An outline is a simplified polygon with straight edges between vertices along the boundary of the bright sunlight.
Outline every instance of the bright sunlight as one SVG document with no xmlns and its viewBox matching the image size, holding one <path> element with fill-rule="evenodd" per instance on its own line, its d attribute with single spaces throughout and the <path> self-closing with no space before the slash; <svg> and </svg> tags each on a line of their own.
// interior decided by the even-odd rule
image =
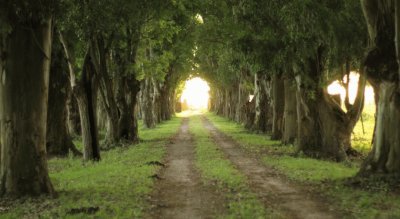
<svg viewBox="0 0 400 219">
<path fill-rule="evenodd" d="M 349 97 L 350 103 L 354 103 L 357 93 L 359 77 L 359 74 L 355 72 L 350 72 L 350 76 Z M 331 94 L 340 94 L 342 102 L 343 101 L 344 101 L 346 95 L 346 91 L 344 87 L 336 80 L 328 86 L 328 93 Z M 374 92 L 372 87 L 370 86 L 366 86 L 365 91 L 365 104 L 374 104 Z M 344 79 L 346 83 L 346 78 L 344 78 Z"/>
<path fill-rule="evenodd" d="M 181 98 L 181 102 L 183 106 L 183 108 L 187 107 L 187 109 L 194 110 L 204 110 L 208 109 L 209 96 L 209 92 L 210 88 L 207 82 L 202 79 L 198 77 L 196 77 L 186 81 L 184 89 Z"/>
</svg>

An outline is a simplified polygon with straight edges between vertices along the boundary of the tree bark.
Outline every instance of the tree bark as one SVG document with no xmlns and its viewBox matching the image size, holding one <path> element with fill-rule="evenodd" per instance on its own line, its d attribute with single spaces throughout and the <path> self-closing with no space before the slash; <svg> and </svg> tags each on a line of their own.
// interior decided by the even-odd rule
<svg viewBox="0 0 400 219">
<path fill-rule="evenodd" d="M 297 134 L 297 108 L 296 87 L 295 85 L 290 78 L 285 78 L 284 83 L 284 90 L 285 102 L 284 106 L 283 125 L 283 130 L 282 143 L 285 144 L 293 144 L 296 138 Z"/>
<path fill-rule="evenodd" d="M 6 48 L 7 56 L 3 71 L 1 73 L 0 93 L 1 97 L 1 125 L 2 153 L 0 179 L 0 195 L 18 196 L 48 194 L 54 194 L 53 186 L 49 180 L 46 156 L 46 129 L 49 74 L 51 51 L 52 22 L 50 18 L 45 18 L 41 19 L 37 18 L 36 20 L 30 20 L 30 29 L 26 28 L 25 24 L 19 23 L 16 20 L 12 31 L 8 36 L 7 46 Z"/>
<path fill-rule="evenodd" d="M 76 149 L 72 142 L 71 136 L 69 134 L 67 120 L 67 102 L 70 91 L 69 83 L 67 75 L 67 64 L 61 47 L 56 40 L 53 44 L 53 51 L 50 72 L 49 97 L 47 124 L 47 140 L 46 142 L 47 154 L 51 156 L 67 156 L 70 149 L 74 154 L 79 155 L 80 152 Z"/>
<path fill-rule="evenodd" d="M 96 110 L 95 106 L 96 100 L 95 89 L 95 68 L 90 56 L 90 47 L 85 56 L 82 71 L 79 80 L 75 72 L 76 66 L 74 52 L 72 48 L 60 32 L 60 42 L 62 43 L 66 59 L 68 60 L 69 73 L 69 77 L 73 94 L 76 99 L 78 105 L 81 124 L 81 131 L 84 150 L 83 157 L 85 161 L 100 161 L 100 155 L 97 126 L 96 121 Z"/>
<path fill-rule="evenodd" d="M 255 114 L 254 125 L 253 129 L 256 131 L 261 131 L 259 132 L 265 133 L 271 130 L 271 125 L 269 119 L 272 110 L 270 108 L 270 99 L 268 93 L 269 93 L 267 84 L 267 80 L 266 75 L 259 73 L 258 72 L 255 76 L 255 97 L 254 95 L 255 103 Z"/>
<path fill-rule="evenodd" d="M 118 123 L 119 119 L 119 113 L 118 108 L 115 97 L 113 86 L 113 81 L 109 74 L 108 70 L 107 61 L 107 49 L 103 37 L 99 35 L 91 39 L 90 54 L 91 59 L 99 82 L 99 88 L 100 96 L 104 105 L 103 105 L 107 114 L 108 118 L 108 126 L 105 141 L 106 146 L 114 145 L 118 143 L 120 139 L 120 132 Z"/>
<path fill-rule="evenodd" d="M 298 149 L 307 155 L 312 157 L 333 159 L 337 161 L 342 161 L 347 159 L 347 154 L 351 154 L 355 152 L 351 147 L 351 133 L 362 111 L 364 103 L 364 93 L 366 81 L 362 73 L 361 74 L 358 87 L 359 87 L 355 102 L 351 108 L 347 113 L 343 111 L 340 105 L 336 103 L 332 97 L 328 94 L 326 89 L 319 87 L 319 81 L 322 74 L 322 63 L 319 62 L 322 50 L 320 48 L 317 54 L 319 58 L 311 59 L 309 69 L 310 71 L 307 76 L 301 75 L 296 76 L 297 86 L 297 95 L 298 139 Z M 304 83 L 304 77 L 307 77 L 307 83 Z"/>
<path fill-rule="evenodd" d="M 272 103 L 273 117 L 271 139 L 274 140 L 279 140 L 282 138 L 283 126 L 283 118 L 285 101 L 284 86 L 284 81 L 281 75 L 274 74 L 273 76 L 272 83 Z"/>
<path fill-rule="evenodd" d="M 140 82 L 135 79 L 129 78 L 129 79 L 125 77 L 120 80 L 117 91 L 117 102 L 120 113 L 119 121 L 118 121 L 120 133 L 120 137 L 128 141 L 135 143 L 139 141 L 138 130 L 138 125 L 136 113 L 137 109 L 138 101 L 138 94 L 140 90 Z"/>
<path fill-rule="evenodd" d="M 152 79 L 153 78 L 147 78 L 142 81 L 141 95 L 142 93 L 141 99 L 142 115 L 143 119 L 143 123 L 146 128 L 155 128 L 156 124 L 154 112 L 154 105 L 153 107 L 154 99 L 154 92 L 152 86 L 153 86 Z"/>
<path fill-rule="evenodd" d="M 378 97 L 377 109 L 372 151 L 362 166 L 359 174 L 364 175 L 381 174 L 385 176 L 400 174 L 400 130 L 398 127 L 400 123 L 400 106 L 399 65 L 399 25 L 400 17 L 399 9 L 400 6 L 398 1 L 391 2 L 387 1 L 382 1 L 362 0 L 364 14 L 367 22 L 371 44 L 371 48 L 368 53 L 365 60 L 365 66 L 368 79 L 372 82 Z"/>
<path fill-rule="evenodd" d="M 81 135 L 81 123 L 80 121 L 79 110 L 75 96 L 73 94 L 71 90 L 68 94 L 67 105 L 67 118 L 68 130 L 71 136 L 75 137 Z"/>
</svg>

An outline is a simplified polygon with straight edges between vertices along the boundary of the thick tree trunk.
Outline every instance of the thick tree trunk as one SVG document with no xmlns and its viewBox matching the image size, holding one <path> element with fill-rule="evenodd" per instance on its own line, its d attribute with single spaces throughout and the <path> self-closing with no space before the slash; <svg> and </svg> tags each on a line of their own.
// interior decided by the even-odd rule
<svg viewBox="0 0 400 219">
<path fill-rule="evenodd" d="M 142 87 L 141 92 L 142 96 L 141 97 L 141 102 L 143 123 L 146 128 L 155 128 L 156 124 L 154 112 L 154 105 L 153 107 L 154 99 L 154 92 L 152 86 L 153 86 L 152 79 L 153 78 L 146 78 L 146 79 L 142 81 Z"/>
<path fill-rule="evenodd" d="M 137 104 L 138 100 L 138 94 L 140 90 L 140 82 L 135 79 L 129 79 L 124 77 L 120 80 L 117 91 L 117 102 L 120 113 L 119 121 L 118 122 L 120 134 L 120 138 L 124 139 L 131 142 L 135 143 L 139 141 L 138 132 L 138 125 L 136 113 Z"/>
<path fill-rule="evenodd" d="M 285 92 L 284 90 L 285 98 L 284 114 L 283 119 L 283 130 L 282 143 L 285 144 L 293 144 L 296 138 L 297 134 L 297 107 L 296 88 L 295 84 L 288 78 L 287 77 L 284 81 L 284 86 Z"/>
<path fill-rule="evenodd" d="M 241 123 L 246 121 L 246 109 L 245 111 L 246 104 L 248 101 L 248 95 L 242 83 L 239 83 L 238 88 L 236 105 L 235 112 L 235 120 L 237 123 Z"/>
<path fill-rule="evenodd" d="M 1 98 L 1 130 L 2 148 L 1 152 L 0 193 L 2 195 L 18 196 L 48 194 L 52 194 L 54 191 L 48 175 L 46 155 L 46 130 L 49 74 L 52 41 L 51 20 L 42 18 L 35 21 L 30 21 L 30 29 L 26 28 L 24 24 L 17 23 L 13 25 L 13 29 L 8 38 L 6 63 L 1 74 L 0 92 Z"/>
<path fill-rule="evenodd" d="M 238 93 L 237 89 L 232 89 L 229 93 L 229 113 L 228 118 L 233 121 L 235 120 L 236 110 L 236 104 L 238 100 Z"/>
<path fill-rule="evenodd" d="M 269 118 L 271 114 L 270 103 L 270 99 L 268 93 L 268 89 L 266 75 L 260 74 L 262 73 L 257 73 L 255 76 L 255 114 L 254 125 L 253 130 L 258 131 L 265 133 L 271 130 L 271 125 L 269 121 Z"/>
<path fill-rule="evenodd" d="M 98 97 L 97 100 L 97 104 L 96 113 L 98 130 L 101 131 L 106 131 L 107 133 L 108 124 L 108 120 L 109 120 L 105 107 L 104 103 L 101 97 Z"/>
<path fill-rule="evenodd" d="M 109 74 L 108 70 L 107 61 L 107 51 L 105 43 L 103 37 L 100 35 L 96 36 L 91 39 L 90 54 L 91 60 L 96 70 L 97 78 L 99 82 L 99 88 L 100 96 L 104 105 L 103 105 L 107 114 L 108 120 L 107 127 L 107 131 L 105 141 L 106 146 L 114 145 L 119 142 L 120 138 L 120 132 L 118 123 L 119 119 L 119 112 L 114 93 L 113 85 L 113 81 Z"/>
<path fill-rule="evenodd" d="M 69 72 L 69 77 L 73 94 L 76 99 L 78 105 L 81 124 L 81 129 L 83 145 L 83 157 L 85 161 L 91 160 L 96 161 L 100 161 L 100 155 L 97 126 L 96 121 L 96 96 L 95 82 L 95 68 L 91 59 L 90 52 L 90 48 L 85 56 L 83 66 L 82 72 L 78 81 L 75 71 L 76 65 L 73 51 L 61 32 L 60 34 L 60 42 L 62 43 L 65 55 L 68 62 Z"/>
<path fill-rule="evenodd" d="M 273 76 L 272 83 L 272 108 L 273 112 L 272 127 L 271 139 L 274 140 L 279 140 L 282 138 L 283 128 L 283 118 L 285 101 L 284 86 L 284 81 L 281 75 L 274 74 Z"/>
<path fill-rule="evenodd" d="M 376 119 L 373 142 L 373 148 L 360 171 L 361 175 L 379 174 L 388 175 L 396 175 L 400 174 L 400 131 L 399 127 L 400 121 L 400 102 L 399 69 L 399 51 L 400 39 L 399 35 L 400 19 L 400 3 L 397 1 L 381 1 L 363 0 L 363 10 L 368 26 L 371 43 L 371 48 L 365 60 L 366 72 L 370 81 L 372 81 L 378 97 Z"/>
<path fill-rule="evenodd" d="M 72 93 L 71 90 L 68 95 L 67 104 L 67 118 L 68 130 L 71 136 L 75 137 L 76 136 L 80 136 L 81 134 L 81 125 L 80 121 L 79 110 L 77 102 L 75 97 Z"/>
<path fill-rule="evenodd" d="M 252 101 L 250 101 L 246 102 L 245 107 L 245 120 L 244 122 L 245 128 L 251 130 L 253 128 L 255 116 L 255 102 L 254 97 Z"/>
<path fill-rule="evenodd" d="M 85 161 L 93 160 L 96 161 L 100 160 L 100 154 L 98 136 L 97 129 L 96 125 L 95 112 L 93 105 L 93 93 L 91 86 L 85 86 L 85 91 L 76 91 L 74 96 L 76 96 L 80 114 L 82 138 L 84 149 L 83 157 Z"/>
<path fill-rule="evenodd" d="M 314 61 L 310 61 L 311 70 L 307 83 L 303 83 L 303 79 L 300 75 L 296 77 L 298 91 L 297 98 L 298 134 L 298 149 L 308 155 L 314 157 L 321 157 L 334 159 L 340 161 L 347 159 L 347 154 L 355 153 L 351 147 L 351 134 L 360 115 L 364 104 L 365 77 L 361 74 L 358 87 L 359 87 L 355 102 L 351 107 L 347 113 L 343 111 L 340 105 L 336 103 L 334 99 L 327 93 L 326 89 L 319 88 L 319 77 L 321 77 L 321 67 Z M 315 95 L 309 96 L 310 92 Z"/>
<path fill-rule="evenodd" d="M 47 140 L 46 142 L 47 154 L 51 156 L 67 156 L 70 149 L 76 154 L 78 152 L 73 144 L 68 131 L 67 118 L 67 102 L 70 91 L 70 87 L 67 75 L 68 73 L 67 65 L 61 46 L 55 41 L 53 45 L 53 49 L 51 67 L 50 71 L 49 98 L 47 124 Z"/>
</svg>

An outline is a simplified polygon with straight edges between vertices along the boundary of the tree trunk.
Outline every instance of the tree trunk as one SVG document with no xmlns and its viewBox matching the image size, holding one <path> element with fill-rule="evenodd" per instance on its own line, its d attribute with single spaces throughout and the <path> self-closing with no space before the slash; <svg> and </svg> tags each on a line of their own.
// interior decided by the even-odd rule
<svg viewBox="0 0 400 219">
<path fill-rule="evenodd" d="M 265 133 L 271 130 L 271 128 L 269 120 L 269 116 L 271 111 L 270 106 L 270 99 L 268 95 L 268 92 L 266 75 L 260 74 L 262 73 L 257 73 L 255 76 L 255 114 L 254 125 L 253 129 L 256 131 L 261 131 L 259 132 Z"/>
<path fill-rule="evenodd" d="M 147 78 L 142 81 L 142 90 L 141 88 L 142 98 L 141 96 L 142 105 L 141 103 L 142 111 L 143 123 L 146 128 L 155 128 L 156 126 L 153 103 L 154 99 L 154 92 L 152 88 L 153 83 L 152 82 L 152 78 Z"/>
<path fill-rule="evenodd" d="M 82 72 L 78 81 L 75 71 L 76 65 L 73 51 L 61 32 L 60 34 L 60 41 L 62 44 L 66 58 L 68 62 L 69 72 L 69 77 L 73 94 L 76 99 L 78 105 L 81 124 L 81 129 L 84 152 L 83 157 L 85 161 L 91 160 L 96 161 L 100 161 L 100 155 L 97 126 L 96 121 L 96 97 L 95 86 L 95 68 L 91 59 L 90 52 L 90 47 L 85 56 Z"/>
<path fill-rule="evenodd" d="M 297 89 L 298 143 L 298 149 L 306 154 L 306 155 L 319 158 L 323 157 L 333 159 L 337 161 L 342 161 L 347 159 L 347 154 L 355 153 L 351 147 L 351 134 L 360 115 L 364 104 L 365 78 L 361 72 L 357 95 L 355 102 L 347 113 L 343 111 L 340 105 L 336 103 L 334 99 L 328 94 L 326 89 L 321 88 L 319 84 L 320 77 L 322 76 L 322 64 L 314 60 L 321 60 L 320 58 L 310 61 L 310 73 L 306 76 L 298 75 L 296 78 L 298 91 Z M 307 83 L 303 83 L 303 77 L 307 77 Z M 321 50 L 319 50 L 318 57 L 321 57 Z M 314 94 L 311 97 L 310 93 Z"/>
<path fill-rule="evenodd" d="M 67 102 L 67 118 L 68 130 L 71 136 L 75 137 L 76 136 L 80 136 L 81 134 L 81 125 L 79 113 L 79 110 L 75 96 L 73 95 L 71 91 L 70 91 L 68 95 Z"/>
<path fill-rule="evenodd" d="M 49 97 L 47 124 L 47 143 L 46 141 L 47 154 L 53 156 L 67 156 L 70 149 L 76 154 L 78 152 L 73 144 L 68 131 L 67 118 L 67 102 L 70 91 L 69 83 L 67 75 L 67 65 L 61 46 L 55 41 L 53 45 L 52 61 L 50 71 Z"/>
<path fill-rule="evenodd" d="M 121 138 L 131 142 L 135 143 L 139 141 L 138 132 L 138 126 L 136 112 L 137 105 L 138 99 L 138 94 L 140 90 L 140 82 L 135 79 L 129 79 L 125 77 L 120 80 L 117 91 L 117 102 L 120 113 L 119 121 L 118 122 L 120 134 Z"/>
<path fill-rule="evenodd" d="M 245 110 L 246 104 L 248 101 L 248 95 L 245 90 L 243 84 L 244 83 L 239 83 L 238 86 L 237 99 L 236 103 L 235 116 L 235 120 L 238 124 L 239 123 L 245 122 L 246 118 L 245 120 L 246 113 Z"/>
<path fill-rule="evenodd" d="M 378 98 L 373 144 L 372 150 L 363 165 L 360 171 L 361 175 L 381 174 L 386 175 L 398 175 L 400 172 L 400 131 L 399 127 L 400 121 L 400 102 L 399 69 L 399 48 L 400 4 L 397 0 L 393 3 L 386 1 L 379 1 L 363 0 L 363 10 L 368 26 L 371 43 L 371 48 L 365 60 L 366 72 L 369 80 L 372 81 Z"/>
<path fill-rule="evenodd" d="M 296 88 L 294 83 L 288 78 L 287 77 L 284 81 L 284 86 L 285 92 L 284 90 L 285 98 L 284 110 L 283 123 L 283 130 L 282 143 L 285 144 L 293 144 L 297 135 L 297 109 Z"/>
<path fill-rule="evenodd" d="M 255 102 L 254 97 L 252 101 L 250 101 L 246 102 L 245 109 L 245 120 L 244 125 L 245 123 L 245 128 L 250 130 L 251 129 L 253 128 L 255 116 Z"/>
<path fill-rule="evenodd" d="M 104 105 L 103 105 L 107 114 L 108 120 L 107 126 L 108 125 L 105 141 L 106 148 L 107 146 L 114 145 L 119 142 L 120 138 L 120 132 L 118 123 L 119 119 L 119 112 L 114 93 L 113 85 L 113 81 L 109 74 L 108 70 L 107 61 L 107 51 L 105 43 L 103 38 L 99 33 L 99 35 L 91 39 L 90 54 L 91 60 L 93 64 L 97 78 L 99 82 L 99 88 L 100 96 Z"/>
<path fill-rule="evenodd" d="M 379 97 L 377 109 L 378 109 L 376 119 L 376 128 L 374 134 L 373 147 L 361 171 L 363 174 L 372 173 L 400 173 L 400 130 L 398 127 L 400 120 L 400 95 L 398 91 L 398 85 L 395 83 L 389 83 L 385 82 L 380 84 L 379 91 Z"/>
<path fill-rule="evenodd" d="M 283 126 L 283 118 L 285 101 L 284 86 L 284 81 L 282 77 L 283 76 L 279 76 L 276 74 L 273 75 L 272 86 L 272 92 L 273 96 L 272 101 L 273 116 L 271 140 L 279 140 L 282 138 Z"/>
<path fill-rule="evenodd" d="M 48 170 L 46 156 L 46 130 L 49 74 L 51 51 L 51 38 L 52 34 L 51 27 L 51 19 L 43 19 L 30 20 L 30 29 L 26 28 L 25 24 L 15 23 L 12 31 L 8 37 L 8 43 L 6 51 L 7 56 L 3 71 L 1 73 L 0 93 L 1 97 L 1 133 L 2 145 L 0 181 L 0 191 L 1 195 L 19 196 L 31 195 L 50 194 L 54 193 L 53 188 L 48 175 Z"/>
</svg>

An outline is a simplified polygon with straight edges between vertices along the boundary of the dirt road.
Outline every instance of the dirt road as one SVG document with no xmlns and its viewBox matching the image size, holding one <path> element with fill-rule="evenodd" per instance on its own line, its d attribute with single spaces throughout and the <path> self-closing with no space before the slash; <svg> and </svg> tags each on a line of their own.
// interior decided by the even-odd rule
<svg viewBox="0 0 400 219">
<path fill-rule="evenodd" d="M 299 218 L 303 219 L 307 218 L 314 219 L 323 219 L 338 218 L 334 211 L 330 210 L 327 205 L 323 203 L 315 197 L 302 190 L 298 187 L 291 184 L 278 176 L 274 170 L 264 165 L 254 156 L 252 156 L 240 149 L 240 147 L 235 141 L 216 129 L 214 125 L 205 117 L 202 117 L 203 124 L 210 133 L 215 142 L 226 155 L 229 160 L 244 174 L 247 176 L 250 187 L 257 196 L 269 207 L 273 206 L 289 218 Z"/>
<path fill-rule="evenodd" d="M 148 214 L 148 218 L 173 218 L 179 219 L 214 218 L 222 212 L 224 208 L 224 204 L 220 197 L 211 186 L 207 186 L 202 183 L 199 173 L 195 168 L 194 164 L 195 156 L 195 148 L 192 137 L 188 130 L 188 126 L 189 118 L 184 118 L 179 132 L 167 148 L 167 156 L 165 160 L 166 167 L 162 169 L 155 187 L 155 191 L 152 197 L 152 201 L 153 207 Z"/>
</svg>

